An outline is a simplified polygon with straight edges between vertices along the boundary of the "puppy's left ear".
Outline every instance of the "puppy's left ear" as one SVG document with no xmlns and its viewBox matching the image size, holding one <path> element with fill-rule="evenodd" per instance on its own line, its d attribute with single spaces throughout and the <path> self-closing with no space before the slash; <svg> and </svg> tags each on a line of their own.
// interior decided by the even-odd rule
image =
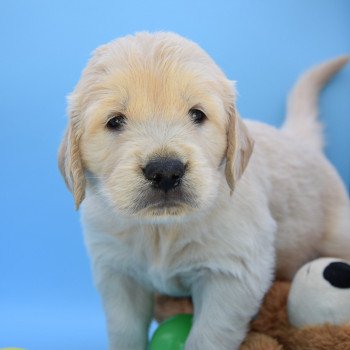
<svg viewBox="0 0 350 350">
<path fill-rule="evenodd" d="M 239 115 L 234 105 L 229 107 L 229 117 L 227 135 L 226 167 L 225 170 L 226 179 L 232 193 L 239 179 L 246 168 L 254 147 L 254 142 L 250 135 L 246 126 L 239 116 Z"/>
</svg>

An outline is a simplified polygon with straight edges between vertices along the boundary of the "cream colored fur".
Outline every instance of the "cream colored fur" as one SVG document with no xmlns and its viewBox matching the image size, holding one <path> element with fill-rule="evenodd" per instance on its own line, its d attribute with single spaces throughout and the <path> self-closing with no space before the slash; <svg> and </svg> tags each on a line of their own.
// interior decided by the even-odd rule
<svg viewBox="0 0 350 350">
<path fill-rule="evenodd" d="M 350 207 L 348 195 L 334 168 L 326 159 L 321 150 L 322 138 L 317 120 L 317 96 L 324 83 L 348 61 L 346 57 L 331 61 L 313 70 L 300 80 L 291 96 L 286 124 L 281 130 L 264 124 L 240 119 L 235 106 L 235 91 L 233 85 L 205 52 L 192 42 L 171 33 L 139 34 L 119 39 L 97 49 L 69 99 L 69 126 L 60 150 L 60 167 L 69 187 L 74 194 L 77 207 L 81 204 L 86 243 L 92 260 L 94 277 L 105 307 L 109 334 L 110 350 L 146 350 L 147 331 L 152 315 L 153 293 L 158 292 L 178 296 L 192 295 L 195 308 L 195 320 L 185 350 L 237 349 L 245 336 L 248 324 L 256 312 L 277 271 L 279 277 L 290 278 L 303 263 L 320 255 L 331 255 L 350 259 Z M 153 156 L 175 156 L 188 165 L 181 187 L 188 199 L 173 205 L 153 205 L 150 201 L 153 189 L 141 170 Z M 115 132 L 105 129 L 108 118 L 121 112 L 128 118 L 123 130 Z M 201 125 L 195 125 L 188 115 L 192 107 L 200 108 L 209 118 Z"/>
</svg>

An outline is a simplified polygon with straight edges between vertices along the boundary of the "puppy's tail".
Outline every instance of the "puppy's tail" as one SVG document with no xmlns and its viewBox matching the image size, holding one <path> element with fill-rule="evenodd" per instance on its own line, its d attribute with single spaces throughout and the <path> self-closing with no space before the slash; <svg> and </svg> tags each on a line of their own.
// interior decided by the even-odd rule
<svg viewBox="0 0 350 350">
<path fill-rule="evenodd" d="M 318 119 L 318 99 L 320 92 L 324 86 L 350 59 L 350 55 L 345 55 L 323 63 L 305 72 L 299 79 L 292 90 L 288 99 L 286 120 L 282 128 L 286 132 L 298 135 L 320 149 L 323 147 L 323 128 L 321 123 Z"/>
</svg>

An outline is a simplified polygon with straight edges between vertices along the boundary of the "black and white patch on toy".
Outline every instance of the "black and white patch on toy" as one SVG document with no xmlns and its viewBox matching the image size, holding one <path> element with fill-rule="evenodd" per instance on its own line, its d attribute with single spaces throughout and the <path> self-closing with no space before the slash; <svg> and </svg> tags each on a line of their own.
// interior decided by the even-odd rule
<svg viewBox="0 0 350 350">
<path fill-rule="evenodd" d="M 340 288 L 350 288 L 350 265 L 347 263 L 340 261 L 336 261 L 338 262 L 333 262 L 328 265 L 324 270 L 323 275 L 324 279 L 328 281 L 333 287 Z"/>
<path fill-rule="evenodd" d="M 293 279 L 288 299 L 288 315 L 290 323 L 296 327 L 328 323 L 333 324 L 341 324 L 350 322 L 350 262 L 333 258 L 320 258 L 304 265 L 297 273 Z"/>
</svg>

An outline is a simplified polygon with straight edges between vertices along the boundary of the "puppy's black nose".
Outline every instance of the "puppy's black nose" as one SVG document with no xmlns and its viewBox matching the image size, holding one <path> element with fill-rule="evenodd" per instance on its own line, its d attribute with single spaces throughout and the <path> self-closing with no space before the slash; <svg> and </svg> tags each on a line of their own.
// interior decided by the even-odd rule
<svg viewBox="0 0 350 350">
<path fill-rule="evenodd" d="M 166 192 L 179 186 L 182 178 L 185 172 L 185 166 L 180 160 L 171 158 L 158 158 L 150 161 L 143 170 L 145 178 L 152 182 L 153 187 L 158 188 Z"/>
</svg>

